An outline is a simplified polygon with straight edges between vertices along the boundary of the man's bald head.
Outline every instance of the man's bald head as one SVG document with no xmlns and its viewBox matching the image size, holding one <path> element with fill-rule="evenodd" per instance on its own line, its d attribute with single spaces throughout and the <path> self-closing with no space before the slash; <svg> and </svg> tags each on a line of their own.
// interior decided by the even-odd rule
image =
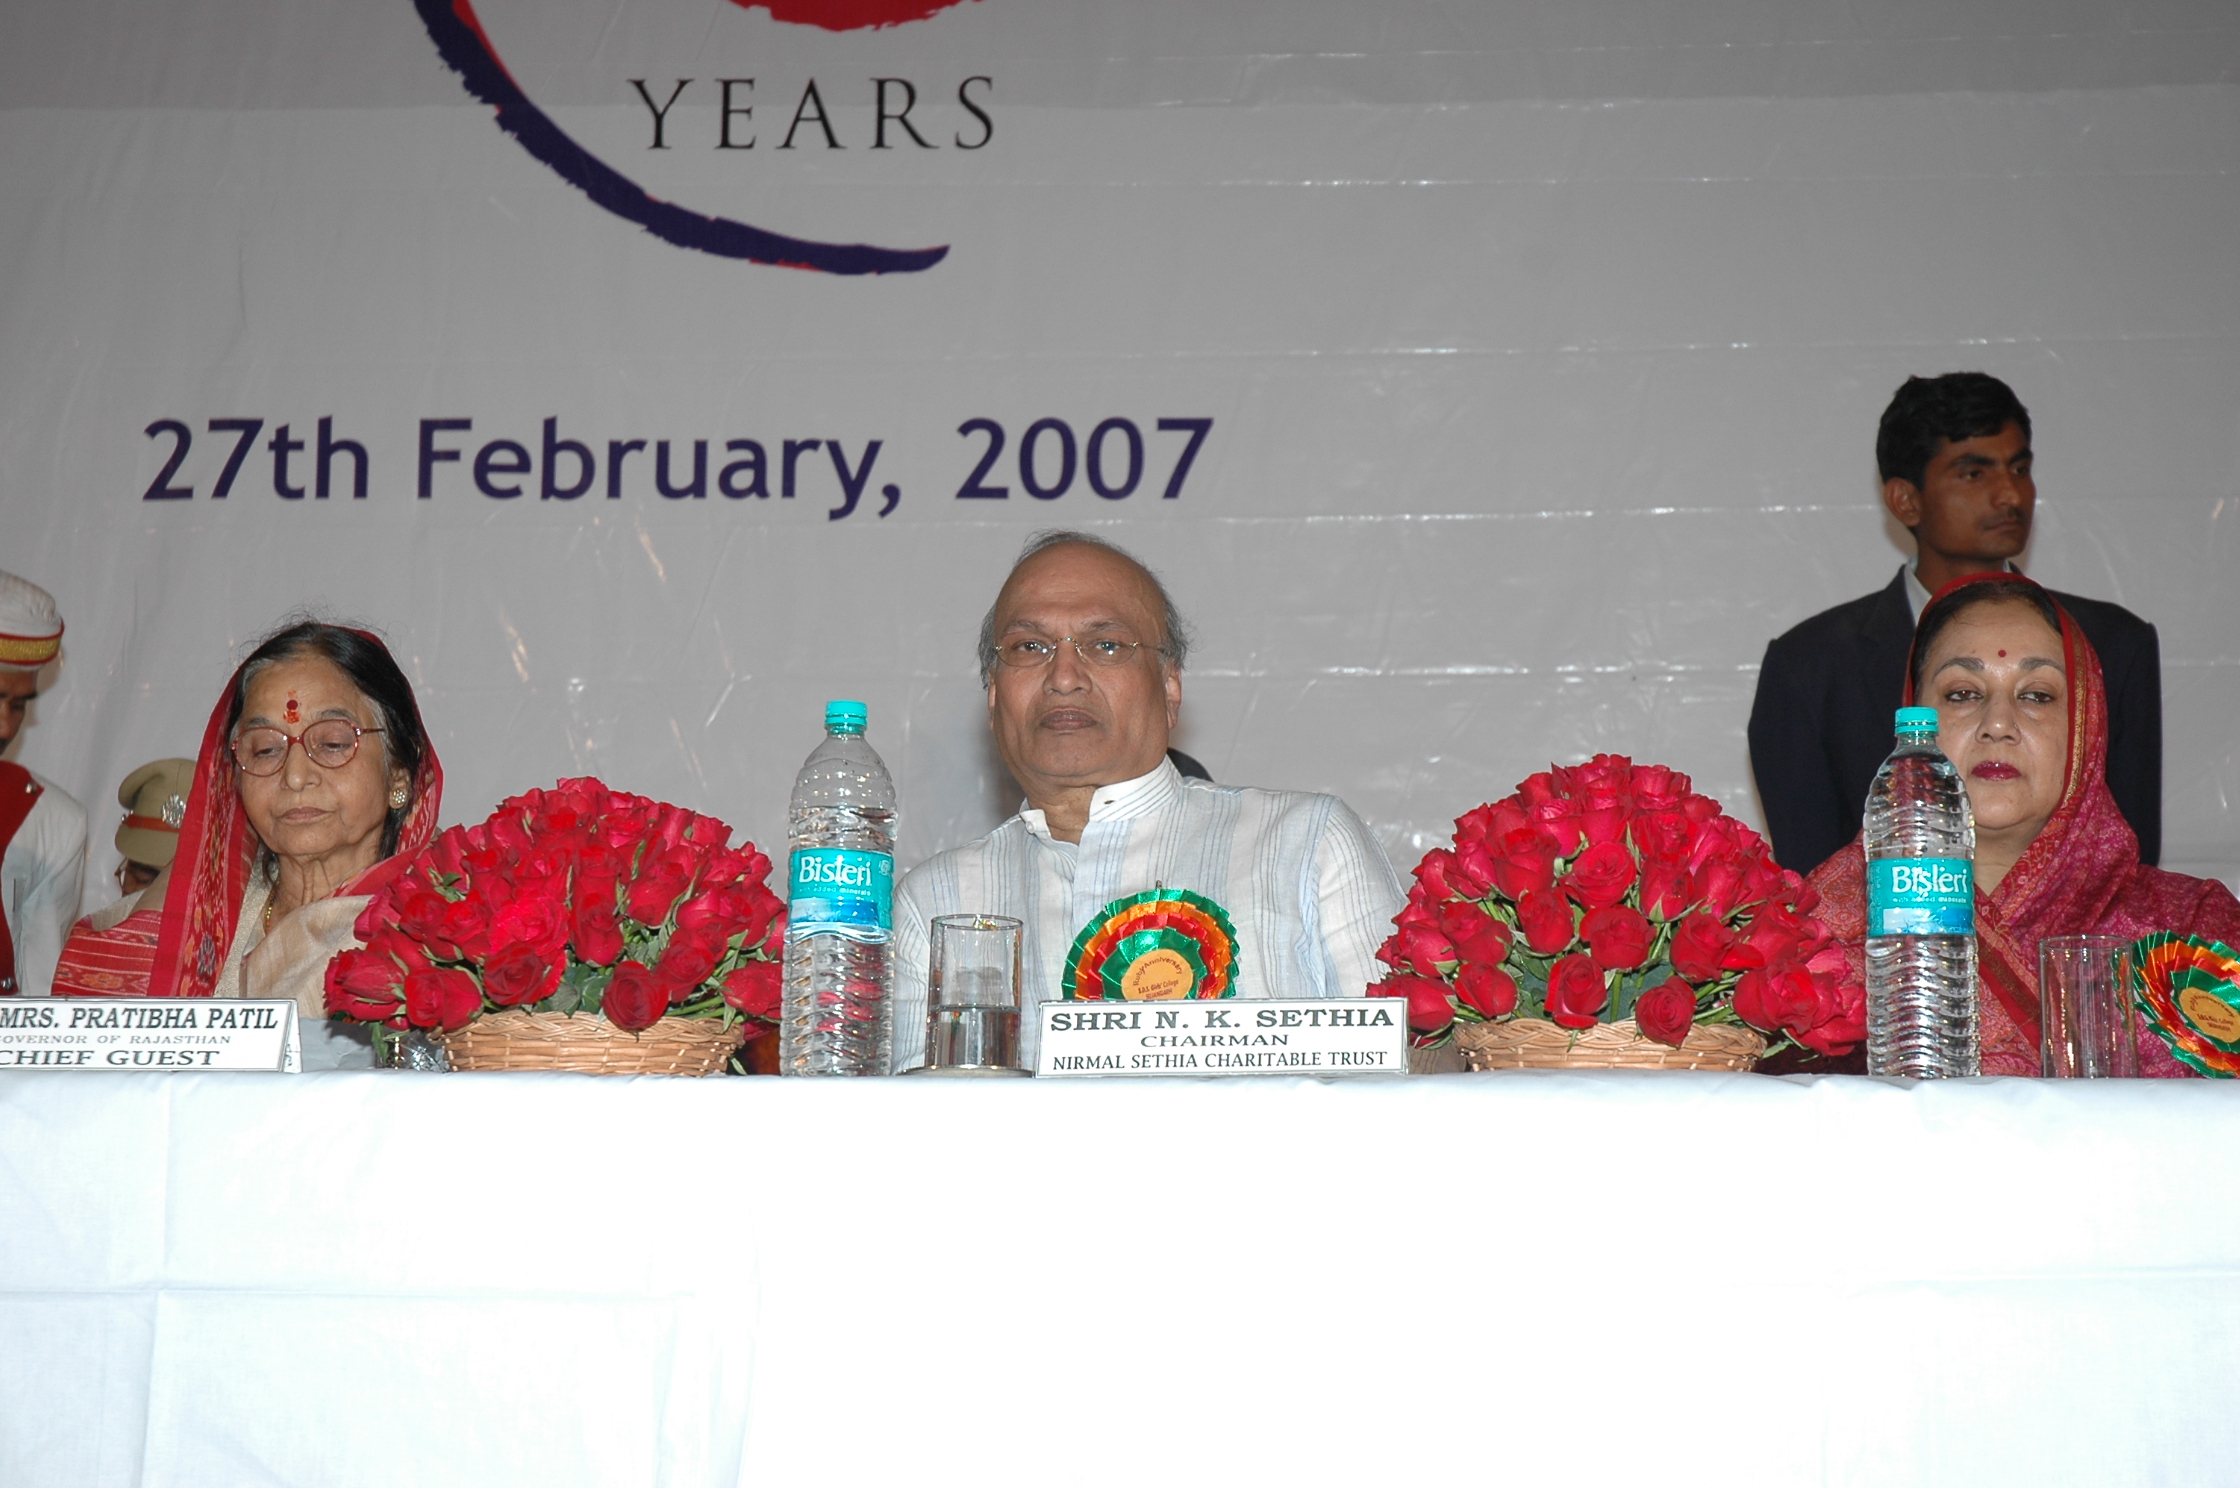
<svg viewBox="0 0 2240 1488">
<path fill-rule="evenodd" d="M 1070 544 L 1107 553 L 1129 568 L 1139 578 L 1158 616 L 1160 635 L 1156 648 L 1164 659 L 1178 670 L 1184 666 L 1190 639 L 1190 629 L 1154 571 L 1116 544 L 1090 534 L 1070 529 L 1047 529 L 1033 534 L 1025 543 L 996 599 L 984 617 L 978 639 L 978 662 L 983 687 L 991 682 L 998 664 L 997 641 L 998 615 L 1005 597 L 1020 582 L 1023 572 L 1043 554 Z"/>
</svg>

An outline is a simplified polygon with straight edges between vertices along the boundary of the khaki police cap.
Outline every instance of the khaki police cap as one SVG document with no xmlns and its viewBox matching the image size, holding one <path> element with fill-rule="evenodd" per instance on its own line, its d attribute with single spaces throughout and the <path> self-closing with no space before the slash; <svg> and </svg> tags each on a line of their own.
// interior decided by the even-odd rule
<svg viewBox="0 0 2240 1488">
<path fill-rule="evenodd" d="M 159 868 L 169 866 L 175 855 L 197 764 L 192 759 L 172 758 L 147 763 L 128 775 L 118 790 L 118 801 L 127 813 L 114 836 L 117 849 L 128 860 Z"/>
</svg>

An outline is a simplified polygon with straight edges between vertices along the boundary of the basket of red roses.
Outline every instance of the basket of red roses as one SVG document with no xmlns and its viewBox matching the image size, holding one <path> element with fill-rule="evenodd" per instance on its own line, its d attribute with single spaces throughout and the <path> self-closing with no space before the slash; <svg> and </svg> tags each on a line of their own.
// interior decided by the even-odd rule
<svg viewBox="0 0 2240 1488">
<path fill-rule="evenodd" d="M 763 883 L 770 861 L 750 843 L 729 847 L 730 828 L 715 819 L 577 778 L 509 799 L 481 825 L 447 829 L 373 898 L 355 926 L 363 946 L 335 957 L 326 974 L 329 1013 L 376 1024 L 378 1038 L 417 1028 L 444 1045 L 453 1069 L 565 1069 L 607 1073 L 713 1074 L 750 1034 L 766 1032 L 779 1015 L 784 905 Z"/>
<path fill-rule="evenodd" d="M 1459 817 L 1452 846 L 1425 855 L 1394 934 L 1377 953 L 1392 973 L 1370 993 L 1407 998 L 1410 1026 L 1420 1047 L 1455 1042 L 1473 1069 L 1572 1065 L 1750 1069 L 1772 1040 L 1832 1055 L 1846 1053 L 1864 1037 L 1864 994 L 1825 927 L 1810 917 L 1818 896 L 1798 875 L 1775 864 L 1763 840 L 1673 770 L 1603 754 L 1583 764 L 1533 775 L 1510 796 Z"/>
</svg>

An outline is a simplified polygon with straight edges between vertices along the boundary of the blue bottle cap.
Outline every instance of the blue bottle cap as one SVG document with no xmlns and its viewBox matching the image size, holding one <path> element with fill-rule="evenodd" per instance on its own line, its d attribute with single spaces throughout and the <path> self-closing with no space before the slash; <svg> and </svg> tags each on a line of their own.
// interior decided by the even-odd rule
<svg viewBox="0 0 2240 1488">
<path fill-rule="evenodd" d="M 1937 710 L 1929 707 L 1906 707 L 1896 710 L 1896 728 L 1901 731 L 1936 731 L 1939 722 Z"/>
<path fill-rule="evenodd" d="M 863 702 L 850 700 L 833 700 L 826 703 L 825 724 L 827 731 L 838 734 L 862 734 L 867 725 L 867 708 Z"/>
</svg>

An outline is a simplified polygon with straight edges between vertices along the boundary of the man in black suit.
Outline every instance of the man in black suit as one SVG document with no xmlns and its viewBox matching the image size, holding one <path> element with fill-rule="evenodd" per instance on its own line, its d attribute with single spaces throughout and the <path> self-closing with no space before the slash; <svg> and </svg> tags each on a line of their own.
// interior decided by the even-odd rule
<svg viewBox="0 0 2240 1488">
<path fill-rule="evenodd" d="M 1766 650 L 1749 724 L 1750 754 L 1776 858 L 1785 866 L 1808 873 L 1857 836 L 1871 779 L 1893 745 L 1893 712 L 1902 700 L 1905 667 L 1919 610 L 1944 583 L 1965 574 L 2006 569 L 2028 543 L 2035 498 L 2029 415 L 2006 384 L 1985 373 L 1907 379 L 1882 417 L 1876 452 L 1886 507 L 1916 538 L 1918 560 L 1882 590 L 1820 613 L 1773 641 Z M 2161 815 L 2161 703 L 2158 638 L 2154 627 L 2116 604 L 2055 593 L 2098 652 L 2110 705 L 2109 784 L 2116 803 L 2137 834 L 2143 862 L 2159 862 Z"/>
</svg>

